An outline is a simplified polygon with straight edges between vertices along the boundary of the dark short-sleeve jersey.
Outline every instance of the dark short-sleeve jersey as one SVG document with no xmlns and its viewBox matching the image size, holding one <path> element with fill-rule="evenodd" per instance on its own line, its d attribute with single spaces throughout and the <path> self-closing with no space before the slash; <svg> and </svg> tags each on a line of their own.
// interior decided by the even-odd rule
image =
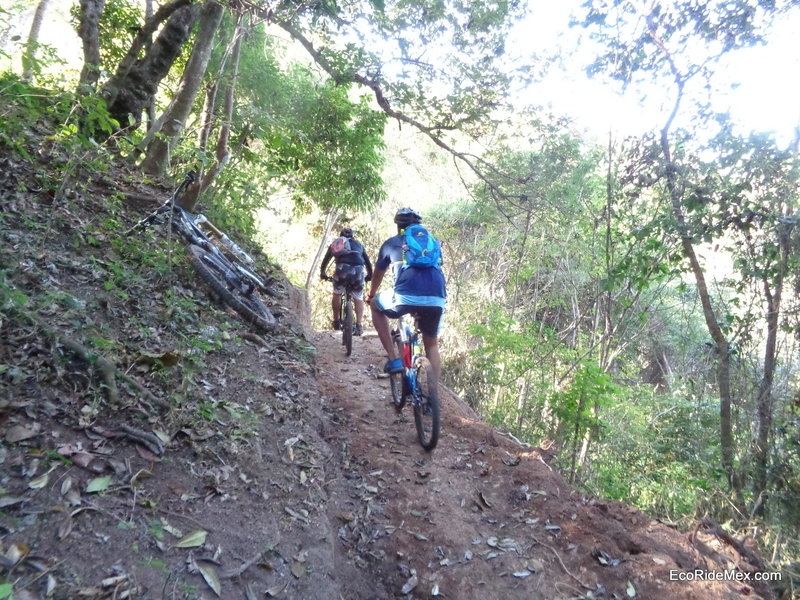
<svg viewBox="0 0 800 600">
<path fill-rule="evenodd" d="M 405 269 L 399 269 L 402 264 L 404 236 L 399 234 L 385 241 L 381 247 L 374 267 L 379 270 L 388 270 L 391 265 L 395 270 L 394 292 L 399 296 L 446 298 L 446 287 L 444 275 L 441 269 L 433 267 L 423 268 L 409 267 Z"/>
</svg>

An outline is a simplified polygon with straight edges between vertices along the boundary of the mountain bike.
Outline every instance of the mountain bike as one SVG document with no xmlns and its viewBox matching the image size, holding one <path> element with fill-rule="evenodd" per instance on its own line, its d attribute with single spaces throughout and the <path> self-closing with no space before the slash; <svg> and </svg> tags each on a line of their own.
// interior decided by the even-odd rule
<svg viewBox="0 0 800 600">
<path fill-rule="evenodd" d="M 340 320 L 342 324 L 342 343 L 345 347 L 346 355 L 350 357 L 352 350 L 354 319 L 354 309 L 352 295 L 352 286 L 348 281 L 342 299 L 340 315 Z"/>
<path fill-rule="evenodd" d="M 275 318 L 259 296 L 259 292 L 267 293 L 269 282 L 258 275 L 249 266 L 254 260 L 202 215 L 193 216 L 176 203 L 186 189 L 195 180 L 195 173 L 190 171 L 169 199 L 154 212 L 131 228 L 126 235 L 151 226 L 169 222 L 172 230 L 179 234 L 186 243 L 190 261 L 202 279 L 219 299 L 238 313 L 244 320 L 262 331 L 271 331 L 275 325 Z M 222 251 L 202 229 L 201 225 L 210 231 L 227 252 Z"/>
<path fill-rule="evenodd" d="M 391 331 L 393 342 L 405 368 L 402 372 L 390 374 L 390 384 L 394 406 L 399 411 L 410 401 L 413 410 L 417 435 L 420 443 L 427 452 L 436 448 L 440 431 L 440 405 L 438 391 L 438 381 L 430 362 L 425 356 L 416 315 L 405 315 L 397 320 L 397 327 Z"/>
<path fill-rule="evenodd" d="M 354 283 L 348 280 L 345 285 L 344 293 L 341 300 L 338 320 L 341 325 L 342 337 L 342 343 L 345 347 L 346 356 L 350 356 L 352 352 L 353 333 L 355 320 L 354 313 L 354 305 L 353 301 Z M 327 276 L 322 278 L 327 281 L 333 281 L 333 277 Z"/>
</svg>

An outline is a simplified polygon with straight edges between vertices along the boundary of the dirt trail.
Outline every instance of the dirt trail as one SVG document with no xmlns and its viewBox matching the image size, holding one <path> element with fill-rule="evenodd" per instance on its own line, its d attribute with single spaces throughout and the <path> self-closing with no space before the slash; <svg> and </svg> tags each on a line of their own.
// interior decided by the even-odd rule
<svg viewBox="0 0 800 600">
<path fill-rule="evenodd" d="M 442 389 L 442 436 L 435 451 L 427 454 L 418 446 L 410 408 L 398 415 L 391 404 L 388 380 L 379 375 L 385 357 L 374 332 L 355 340 L 352 357 L 345 357 L 338 333 L 316 333 L 318 383 L 329 419 L 323 431 L 330 446 L 347 449 L 353 471 L 339 473 L 363 493 L 347 498 L 332 496 L 330 518 L 342 521 L 337 568 L 352 562 L 369 569 L 376 587 L 365 596 L 343 583 L 343 598 L 371 598 L 396 597 L 470 599 L 604 598 L 695 599 L 758 597 L 748 584 L 670 581 L 670 570 L 722 569 L 720 544 L 710 538 L 690 544 L 687 536 L 649 518 L 646 514 L 617 502 L 591 498 L 577 492 L 546 464 L 546 454 L 536 448 L 524 447 L 487 427 L 454 395 Z"/>
</svg>

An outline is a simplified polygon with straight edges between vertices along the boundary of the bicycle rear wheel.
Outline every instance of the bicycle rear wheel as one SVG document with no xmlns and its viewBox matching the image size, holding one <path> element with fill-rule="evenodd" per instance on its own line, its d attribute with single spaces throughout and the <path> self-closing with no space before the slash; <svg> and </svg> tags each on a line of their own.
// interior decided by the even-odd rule
<svg viewBox="0 0 800 600">
<path fill-rule="evenodd" d="M 192 264 L 202 279 L 224 303 L 231 307 L 246 321 L 262 331 L 271 331 L 274 327 L 275 321 L 274 317 L 255 292 L 246 293 L 235 286 L 229 284 L 231 271 L 207 250 L 195 245 L 189 245 L 187 250 Z"/>
<path fill-rule="evenodd" d="M 354 318 L 353 309 L 353 302 L 348 292 L 344 299 L 342 325 L 342 342 L 345 347 L 346 352 L 346 356 L 350 356 L 352 351 L 353 331 Z"/>
<path fill-rule="evenodd" d="M 424 357 L 419 357 L 415 360 L 416 372 L 416 388 L 414 392 L 413 410 L 418 438 L 423 448 L 427 451 L 433 450 L 437 446 L 440 430 L 440 409 L 438 391 L 438 381 L 429 360 Z"/>
<path fill-rule="evenodd" d="M 403 408 L 406 402 L 406 396 L 404 388 L 404 383 L 405 375 L 403 371 L 398 373 L 390 373 L 389 376 L 393 402 L 395 407 L 398 412 Z M 403 353 L 403 344 L 398 331 L 392 331 L 392 336 L 398 357 L 402 359 Z"/>
</svg>

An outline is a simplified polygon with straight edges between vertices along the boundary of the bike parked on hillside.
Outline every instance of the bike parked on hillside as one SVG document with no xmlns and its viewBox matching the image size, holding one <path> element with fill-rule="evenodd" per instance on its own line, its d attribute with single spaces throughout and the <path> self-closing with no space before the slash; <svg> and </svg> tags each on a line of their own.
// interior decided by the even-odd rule
<svg viewBox="0 0 800 600">
<path fill-rule="evenodd" d="M 268 282 L 253 271 L 249 265 L 254 262 L 252 258 L 202 215 L 194 216 L 178 205 L 177 201 L 195 178 L 195 173 L 190 171 L 166 203 L 129 230 L 127 234 L 152 226 L 169 222 L 172 230 L 178 233 L 186 243 L 190 261 L 202 279 L 211 289 L 213 294 L 235 311 L 246 321 L 262 331 L 268 331 L 274 328 L 275 318 L 258 293 L 268 293 Z M 208 235 L 202 228 L 208 229 Z"/>
<path fill-rule="evenodd" d="M 409 401 L 413 409 L 415 424 L 419 442 L 426 451 L 431 451 L 437 446 L 440 430 L 440 405 L 438 391 L 438 380 L 429 360 L 425 357 L 416 315 L 405 315 L 397 320 L 397 327 L 390 332 L 398 354 L 403 364 L 403 372 L 389 374 L 393 401 L 397 411 L 401 410 Z"/>
</svg>

